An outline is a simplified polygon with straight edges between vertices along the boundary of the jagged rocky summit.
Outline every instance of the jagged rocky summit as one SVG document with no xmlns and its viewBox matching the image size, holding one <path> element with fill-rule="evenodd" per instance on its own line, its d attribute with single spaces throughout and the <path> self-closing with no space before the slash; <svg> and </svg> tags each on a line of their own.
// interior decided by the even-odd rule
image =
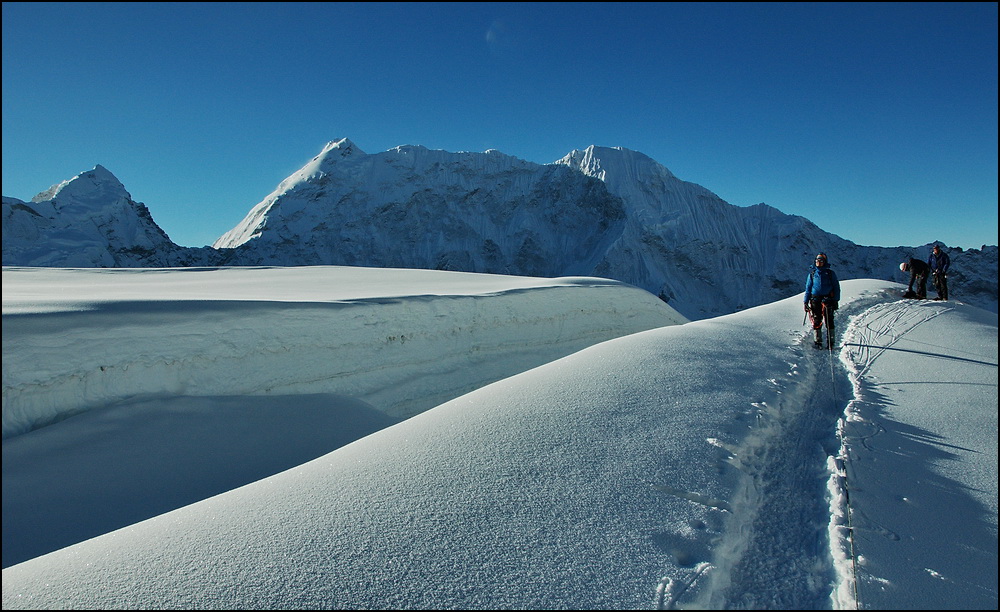
<svg viewBox="0 0 1000 612">
<path fill-rule="evenodd" d="M 813 255 L 823 250 L 842 278 L 874 278 L 906 282 L 896 266 L 910 256 L 923 257 L 930 247 L 863 247 L 824 231 L 803 217 L 788 215 L 764 204 L 745 207 L 730 205 L 704 187 L 678 179 L 668 169 L 638 151 L 594 146 L 574 151 L 552 164 L 535 164 L 495 151 L 455 153 L 406 145 L 368 155 L 347 138 L 329 142 L 321 152 L 249 211 L 245 218 L 210 247 L 194 248 L 176 246 L 110 172 L 100 166 L 46 190 L 27 203 L 13 198 L 3 198 L 3 266 L 103 267 L 270 266 L 333 265 L 418 268 L 535 276 L 600 276 L 633 284 L 658 295 L 689 319 L 702 319 L 781 299 L 801 292 Z M 997 275 L 984 273 L 996 265 L 997 246 L 984 246 L 982 250 L 952 249 L 952 293 L 958 299 L 997 312 Z"/>
</svg>

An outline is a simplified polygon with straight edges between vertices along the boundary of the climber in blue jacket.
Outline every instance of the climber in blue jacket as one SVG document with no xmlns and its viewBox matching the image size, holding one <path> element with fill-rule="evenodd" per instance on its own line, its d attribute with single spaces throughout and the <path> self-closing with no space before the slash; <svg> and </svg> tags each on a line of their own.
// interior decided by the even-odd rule
<svg viewBox="0 0 1000 612">
<path fill-rule="evenodd" d="M 832 343 L 834 326 L 833 313 L 839 307 L 840 293 L 839 281 L 835 272 L 830 267 L 826 253 L 819 253 L 816 257 L 814 266 L 806 280 L 804 299 L 804 309 L 810 315 L 815 335 L 815 342 L 818 346 L 823 344 L 822 329 L 825 317 L 830 341 Z"/>
<path fill-rule="evenodd" d="M 948 254 L 944 252 L 937 243 L 933 247 L 927 263 L 933 276 L 934 285 L 937 292 L 937 296 L 936 300 L 948 301 L 947 273 L 950 266 L 950 259 Z"/>
</svg>

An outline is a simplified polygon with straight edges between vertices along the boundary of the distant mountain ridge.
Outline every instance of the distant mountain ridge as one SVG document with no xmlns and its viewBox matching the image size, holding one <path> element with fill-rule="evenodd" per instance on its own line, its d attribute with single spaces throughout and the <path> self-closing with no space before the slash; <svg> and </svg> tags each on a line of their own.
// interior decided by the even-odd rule
<svg viewBox="0 0 1000 612">
<path fill-rule="evenodd" d="M 641 153 L 621 148 L 594 147 L 573 151 L 552 164 L 535 164 L 495 151 L 454 153 L 410 145 L 368 155 L 347 138 L 329 142 L 322 151 L 249 211 L 245 218 L 210 247 L 192 248 L 175 245 L 155 223 L 145 205 L 134 201 L 119 181 L 101 165 L 42 192 L 28 203 L 3 197 L 3 266 L 97 267 L 281 266 L 336 265 L 438 269 L 532 276 L 598 276 L 628 282 L 660 296 L 689 319 L 714 317 L 801 293 L 814 254 L 826 251 L 840 277 L 907 281 L 897 265 L 911 256 L 925 258 L 931 247 L 863 247 L 822 230 L 803 217 L 788 215 L 764 204 L 741 208 L 727 203 L 706 188 L 677 178 L 666 168 Z M 951 293 L 955 298 L 997 313 L 996 245 L 977 250 L 952 249 Z"/>
</svg>

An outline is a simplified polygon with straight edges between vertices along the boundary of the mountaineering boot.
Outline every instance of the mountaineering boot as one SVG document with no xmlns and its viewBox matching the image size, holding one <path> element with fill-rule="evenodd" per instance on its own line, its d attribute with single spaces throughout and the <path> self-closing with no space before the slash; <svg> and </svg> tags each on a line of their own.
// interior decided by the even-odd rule
<svg viewBox="0 0 1000 612">
<path fill-rule="evenodd" d="M 813 331 L 815 331 L 815 338 L 814 342 L 818 345 L 822 345 L 822 330 L 821 328 L 817 328 Z"/>
</svg>

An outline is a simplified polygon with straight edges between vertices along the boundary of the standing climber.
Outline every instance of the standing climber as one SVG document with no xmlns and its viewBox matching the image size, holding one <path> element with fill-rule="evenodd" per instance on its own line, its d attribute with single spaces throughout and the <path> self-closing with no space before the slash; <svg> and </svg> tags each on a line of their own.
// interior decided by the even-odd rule
<svg viewBox="0 0 1000 612">
<path fill-rule="evenodd" d="M 929 257 L 927 264 L 933 276 L 934 285 L 937 292 L 937 300 L 948 301 L 947 273 L 950 265 L 950 258 L 948 254 L 944 252 L 938 244 L 935 244 Z"/>
<path fill-rule="evenodd" d="M 810 316 L 815 335 L 815 342 L 818 347 L 823 345 L 822 327 L 825 319 L 828 330 L 828 338 L 831 348 L 833 341 L 834 322 L 833 315 L 839 306 L 840 292 L 839 281 L 835 272 L 830 267 L 826 253 L 819 253 L 815 259 L 815 264 L 806 281 L 804 297 L 804 309 Z"/>
</svg>

